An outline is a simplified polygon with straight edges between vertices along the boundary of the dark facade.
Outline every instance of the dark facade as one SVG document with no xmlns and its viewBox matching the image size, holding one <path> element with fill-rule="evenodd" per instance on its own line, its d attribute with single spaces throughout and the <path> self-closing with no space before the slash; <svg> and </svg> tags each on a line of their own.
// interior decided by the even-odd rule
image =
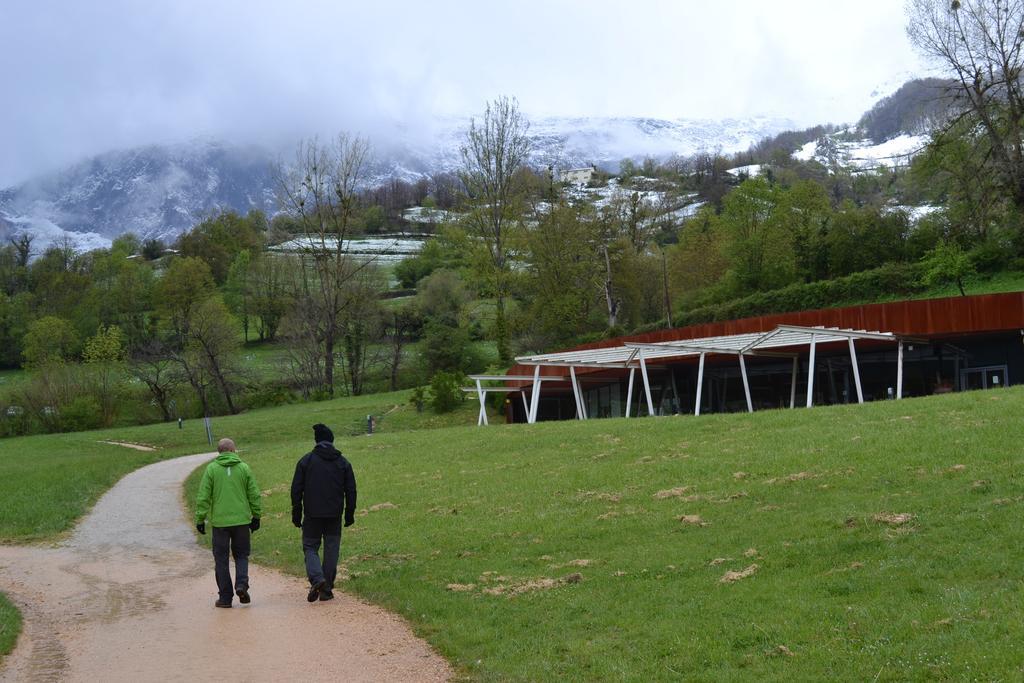
<svg viewBox="0 0 1024 683">
<path fill-rule="evenodd" d="M 908 339 L 904 345 L 903 397 L 910 397 L 972 389 L 998 388 L 1024 382 L 1024 292 L 899 302 L 800 312 L 705 324 L 613 339 L 575 348 L 582 350 L 620 346 L 626 342 L 657 342 L 770 331 L 780 324 L 833 327 L 895 333 Z M 792 384 L 793 363 L 790 359 L 746 357 L 752 402 L 755 410 L 788 407 L 792 399 L 797 407 L 806 404 L 808 359 L 807 349 L 792 349 L 799 355 L 795 393 Z M 660 414 L 693 413 L 696 399 L 697 357 L 686 357 L 648 364 L 655 411 Z M 852 365 L 846 344 L 821 344 L 816 353 L 813 404 L 822 405 L 856 402 Z M 707 355 L 701 399 L 701 413 L 747 410 L 737 357 Z M 865 402 L 893 397 L 897 380 L 897 351 L 895 343 L 857 341 L 857 357 Z M 576 368 L 590 418 L 623 415 L 627 393 L 628 369 Z M 545 382 L 538 409 L 539 420 L 574 418 L 575 404 L 569 383 Z M 637 372 L 630 415 L 643 415 L 648 412 Z M 509 401 L 507 417 L 514 422 L 526 422 L 522 402 Z M 508 374 L 532 375 L 533 366 L 517 365 Z M 541 367 L 542 375 L 565 375 L 565 368 Z"/>
</svg>

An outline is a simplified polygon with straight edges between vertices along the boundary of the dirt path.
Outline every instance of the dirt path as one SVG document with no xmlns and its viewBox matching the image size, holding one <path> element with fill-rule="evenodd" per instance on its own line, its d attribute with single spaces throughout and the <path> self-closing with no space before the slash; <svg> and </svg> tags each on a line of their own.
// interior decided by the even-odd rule
<svg viewBox="0 0 1024 683">
<path fill-rule="evenodd" d="M 308 604 L 305 600 L 306 582 L 252 564 L 250 568 L 252 604 L 227 610 L 212 607 L 216 594 L 210 552 L 197 546 L 180 500 L 181 483 L 193 469 L 213 456 L 204 454 L 161 462 L 130 473 L 103 496 L 66 542 L 52 548 L 0 546 L 0 587 L 21 609 L 25 624 L 19 643 L 0 671 L 1 681 L 204 680 L 215 678 L 231 681 L 325 679 L 351 681 L 443 681 L 452 676 L 449 667 L 396 616 L 337 591 L 334 602 Z"/>
</svg>

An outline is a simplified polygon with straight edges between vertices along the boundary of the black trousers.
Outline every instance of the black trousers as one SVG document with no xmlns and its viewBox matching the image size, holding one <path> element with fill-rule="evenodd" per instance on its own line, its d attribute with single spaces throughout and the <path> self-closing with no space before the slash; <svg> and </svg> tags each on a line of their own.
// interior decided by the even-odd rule
<svg viewBox="0 0 1024 683">
<path fill-rule="evenodd" d="M 302 542 L 307 576 L 312 587 L 321 581 L 326 581 L 326 589 L 333 589 L 336 577 L 341 539 L 341 517 L 333 518 L 306 518 L 303 523 L 302 530 Z M 319 553 L 321 542 L 323 542 L 323 557 L 322 562 Z"/>
<path fill-rule="evenodd" d="M 241 525 L 228 527 L 212 527 L 212 548 L 215 564 L 215 574 L 219 595 L 220 602 L 232 602 L 235 589 L 248 589 L 248 560 L 250 553 L 250 525 Z M 234 557 L 236 576 L 233 585 L 229 567 L 229 553 Z"/>
</svg>

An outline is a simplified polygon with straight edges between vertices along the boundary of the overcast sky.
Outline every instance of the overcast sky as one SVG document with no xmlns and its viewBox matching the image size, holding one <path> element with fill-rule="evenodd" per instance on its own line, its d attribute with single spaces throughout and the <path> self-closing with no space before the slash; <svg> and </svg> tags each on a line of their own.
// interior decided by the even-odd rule
<svg viewBox="0 0 1024 683">
<path fill-rule="evenodd" d="M 397 123 L 420 129 L 435 115 L 469 115 L 496 95 L 515 95 L 528 115 L 635 115 L 665 118 L 788 117 L 806 125 L 857 120 L 879 87 L 890 89 L 923 69 L 905 37 L 903 3 L 899 0 L 659 0 L 373 1 L 365 2 L 290 0 L 0 0 L 0 187 L 106 149 L 210 135 L 273 144 L 299 136 L 349 129 L 372 133 Z"/>
</svg>

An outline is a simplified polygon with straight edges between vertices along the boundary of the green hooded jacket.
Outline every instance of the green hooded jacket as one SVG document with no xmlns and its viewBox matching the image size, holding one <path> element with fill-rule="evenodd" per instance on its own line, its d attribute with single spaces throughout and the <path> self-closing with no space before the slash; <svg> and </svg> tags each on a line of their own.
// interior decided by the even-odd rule
<svg viewBox="0 0 1024 683">
<path fill-rule="evenodd" d="M 214 461 L 208 464 L 201 481 L 197 498 L 197 507 L 195 521 L 198 525 L 208 520 L 212 527 L 223 527 L 248 525 L 253 517 L 261 517 L 260 492 L 250 468 L 234 452 L 226 452 L 218 455 Z"/>
</svg>

